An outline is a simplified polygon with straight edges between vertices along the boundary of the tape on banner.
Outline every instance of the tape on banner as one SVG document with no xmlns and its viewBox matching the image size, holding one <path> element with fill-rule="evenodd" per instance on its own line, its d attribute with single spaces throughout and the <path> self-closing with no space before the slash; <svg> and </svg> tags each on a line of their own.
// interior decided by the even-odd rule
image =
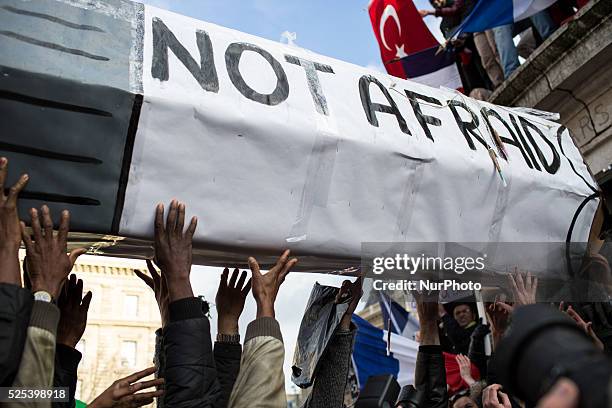
<svg viewBox="0 0 612 408">
<path fill-rule="evenodd" d="M 315 113 L 314 119 L 317 127 L 317 135 L 312 149 L 308 159 L 308 166 L 298 212 L 289 235 L 285 240 L 289 243 L 299 242 L 307 239 L 308 228 L 314 206 L 325 208 L 327 204 L 333 171 L 338 150 L 338 130 L 334 118 Z"/>
<path fill-rule="evenodd" d="M 508 204 L 509 194 L 512 184 L 512 172 L 507 172 L 505 178 L 506 182 L 506 186 L 497 182 L 497 175 L 495 169 L 492 176 L 491 184 L 497 186 L 497 193 L 496 202 L 490 224 L 489 233 L 489 237 L 488 235 L 489 242 L 499 242 L 499 237 L 504 219 L 504 215 Z"/>
<path fill-rule="evenodd" d="M 409 229 L 414 208 L 415 199 L 418 194 L 423 179 L 422 175 L 424 167 L 422 164 L 430 162 L 430 160 L 418 160 L 402 155 L 399 156 L 409 159 L 407 166 L 410 173 L 405 184 L 399 209 L 396 222 L 396 229 L 393 240 L 395 242 L 404 241 L 403 236 Z"/>
</svg>

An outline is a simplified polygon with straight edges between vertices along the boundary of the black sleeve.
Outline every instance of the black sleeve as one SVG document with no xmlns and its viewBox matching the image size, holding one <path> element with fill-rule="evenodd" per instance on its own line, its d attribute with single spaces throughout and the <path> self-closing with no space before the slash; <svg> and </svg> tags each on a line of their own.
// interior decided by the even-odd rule
<svg viewBox="0 0 612 408">
<path fill-rule="evenodd" d="M 52 408 L 75 408 L 75 396 L 77 380 L 77 371 L 79 363 L 82 357 L 79 351 L 63 344 L 57 344 L 56 347 L 54 372 L 53 385 L 55 387 L 69 387 L 69 402 L 52 402 Z"/>
<path fill-rule="evenodd" d="M 350 367 L 353 347 L 353 342 L 356 332 L 355 326 L 351 323 L 351 329 L 348 331 L 336 331 L 326 349 L 319 363 L 314 381 L 313 388 L 304 405 L 303 408 L 342 408 L 344 403 L 344 395 Z"/>
<path fill-rule="evenodd" d="M 163 337 L 162 328 L 156 330 L 155 335 L 155 349 L 153 361 L 154 365 L 156 368 L 155 378 L 165 378 L 165 358 L 163 350 Z M 156 398 L 156 404 L 157 408 L 164 408 L 163 398 Z M 165 389 L 163 384 L 155 388 L 158 390 Z"/>
<path fill-rule="evenodd" d="M 434 345 L 420 346 L 417 355 L 417 359 L 415 373 L 415 388 L 423 393 L 428 408 L 448 408 L 448 403 L 447 386 L 444 359 L 441 347 Z"/>
<path fill-rule="evenodd" d="M 240 369 L 240 364 L 242 352 L 242 346 L 238 343 L 231 343 L 215 342 L 214 349 L 214 358 L 217 370 L 217 374 L 221 389 L 221 393 L 218 405 L 221 408 L 226 408 L 228 405 L 230 396 Z"/>
<path fill-rule="evenodd" d="M 33 301 L 33 297 L 30 291 L 15 285 L 4 283 L 0 285 L 0 386 L 9 386 L 12 384 L 20 363 L 26 337 L 27 328 L 29 324 Z"/>
<path fill-rule="evenodd" d="M 209 320 L 202 314 L 202 304 L 200 299 L 194 297 L 178 300 L 169 305 L 169 322 L 163 330 L 163 343 L 165 362 L 165 383 L 164 406 L 176 408 L 202 408 L 217 407 L 221 394 L 221 389 L 217 376 L 213 355 Z"/>
<path fill-rule="evenodd" d="M 468 356 L 471 362 L 475 364 L 479 370 L 482 379 L 486 377 L 487 359 L 485 352 L 485 337 L 490 331 L 486 325 L 479 323 L 472 333 L 469 347 Z"/>
</svg>

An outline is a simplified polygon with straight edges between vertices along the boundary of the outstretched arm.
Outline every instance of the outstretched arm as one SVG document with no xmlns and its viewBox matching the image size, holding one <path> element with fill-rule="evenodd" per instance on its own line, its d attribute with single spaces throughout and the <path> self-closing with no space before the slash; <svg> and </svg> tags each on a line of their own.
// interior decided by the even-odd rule
<svg viewBox="0 0 612 408">
<path fill-rule="evenodd" d="M 340 323 L 319 363 L 312 391 L 304 405 L 304 408 L 343 408 L 344 395 L 350 367 L 356 328 L 351 322 L 352 315 L 355 310 L 362 295 L 362 278 L 360 277 L 354 282 L 344 281 L 336 299 L 336 304 L 349 300 L 349 306 Z"/>
<path fill-rule="evenodd" d="M 75 396 L 77 381 L 77 369 L 82 356 L 76 347 L 86 328 L 88 310 L 92 297 L 92 292 L 88 292 L 83 298 L 83 281 L 79 279 L 73 274 L 66 282 L 58 300 L 58 304 L 60 311 L 60 318 L 57 335 L 54 378 L 53 383 L 54 387 L 69 387 L 69 400 L 65 402 L 52 402 L 52 408 L 69 408 L 75 406 Z"/>
<path fill-rule="evenodd" d="M 2 317 L 0 321 L 0 333 L 2 333 L 2 346 L 0 350 L 0 386 L 6 386 L 12 383 L 20 363 L 27 332 L 33 301 L 30 291 L 21 287 L 21 281 L 18 254 L 21 238 L 20 228 L 17 207 L 17 197 L 28 181 L 28 175 L 22 175 L 18 182 L 9 189 L 9 193 L 5 195 L 5 183 L 8 176 L 8 160 L 4 157 L 0 157 L 0 310 L 2 310 Z"/>
<path fill-rule="evenodd" d="M 439 408 L 446 408 L 448 404 L 446 377 L 443 354 L 441 348 L 437 323 L 437 319 L 439 314 L 438 307 L 438 292 L 433 292 L 427 296 L 420 294 L 415 294 L 415 298 L 417 302 L 417 310 L 421 327 L 421 342 L 417 356 L 415 375 L 415 387 L 419 390 L 423 391 L 426 399 L 430 407 Z"/>
<path fill-rule="evenodd" d="M 164 207 L 161 203 L 156 207 L 155 222 L 155 260 L 161 271 L 161 279 L 165 279 L 168 295 L 168 321 L 163 328 L 163 335 L 165 366 L 165 382 L 164 407 L 196 407 L 201 408 L 214 406 L 220 395 L 220 390 L 213 358 L 209 321 L 202 312 L 202 301 L 194 296 L 190 281 L 190 275 L 192 255 L 192 239 L 196 229 L 197 219 L 193 217 L 185 231 L 185 205 L 173 200 L 164 221 Z"/>
<path fill-rule="evenodd" d="M 284 357 L 284 346 L 279 324 L 275 318 L 275 301 L 280 287 L 293 266 L 297 263 L 297 258 L 289 259 L 288 249 L 281 256 L 273 267 L 265 274 L 261 274 L 259 265 L 255 259 L 251 257 L 248 261 L 252 274 L 252 285 L 253 295 L 257 304 L 257 317 L 247 328 L 240 370 L 230 397 L 229 406 L 233 408 L 243 408 L 260 406 L 283 407 L 287 404 L 285 391 L 283 367 Z"/>
<path fill-rule="evenodd" d="M 57 328 L 60 315 L 60 311 L 50 300 L 58 298 L 59 292 L 77 257 L 86 250 L 82 249 L 75 250 L 68 256 L 66 243 L 69 225 L 69 212 L 63 210 L 58 235 L 54 234 L 50 212 L 48 207 L 42 206 L 42 222 L 36 209 L 30 211 L 34 240 L 26 233 L 25 224 L 21 222 L 22 237 L 25 243 L 26 249 L 28 280 L 31 284 L 36 299 L 33 306 L 24 349 L 19 369 L 12 386 L 20 387 L 43 388 L 49 387 L 53 384 L 54 364 Z"/>
<path fill-rule="evenodd" d="M 244 270 L 238 279 L 239 270 L 235 268 L 228 283 L 229 269 L 225 268 L 222 274 L 216 297 L 216 306 L 218 314 L 218 333 L 214 348 L 214 355 L 218 376 L 222 391 L 218 406 L 224 408 L 228 406 L 230 396 L 240 370 L 240 362 L 242 354 L 238 322 L 244 308 L 246 298 L 251 288 L 251 279 L 245 283 L 247 274 Z"/>
</svg>

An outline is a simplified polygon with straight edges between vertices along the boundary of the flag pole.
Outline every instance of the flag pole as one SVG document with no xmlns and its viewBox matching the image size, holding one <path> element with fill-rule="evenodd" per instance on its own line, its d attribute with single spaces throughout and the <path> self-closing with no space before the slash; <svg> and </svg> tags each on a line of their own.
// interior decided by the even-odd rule
<svg viewBox="0 0 612 408">
<path fill-rule="evenodd" d="M 482 319 L 483 324 L 488 324 L 486 311 L 484 303 L 481 292 L 478 290 L 474 290 L 474 296 L 476 301 L 477 309 L 479 315 Z M 492 352 L 491 334 L 487 334 L 484 340 L 485 355 L 490 356 Z"/>
<path fill-rule="evenodd" d="M 387 356 L 390 356 L 391 354 L 391 349 L 390 351 L 391 345 L 391 319 L 389 316 L 387 323 Z"/>
</svg>

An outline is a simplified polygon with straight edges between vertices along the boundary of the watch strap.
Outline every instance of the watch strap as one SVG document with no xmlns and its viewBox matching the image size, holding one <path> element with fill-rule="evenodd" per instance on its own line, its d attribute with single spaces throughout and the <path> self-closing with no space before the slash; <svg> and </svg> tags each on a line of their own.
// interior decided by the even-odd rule
<svg viewBox="0 0 612 408">
<path fill-rule="evenodd" d="M 240 334 L 226 334 L 218 333 L 216 339 L 217 342 L 223 343 L 227 343 L 240 344 Z"/>
</svg>

